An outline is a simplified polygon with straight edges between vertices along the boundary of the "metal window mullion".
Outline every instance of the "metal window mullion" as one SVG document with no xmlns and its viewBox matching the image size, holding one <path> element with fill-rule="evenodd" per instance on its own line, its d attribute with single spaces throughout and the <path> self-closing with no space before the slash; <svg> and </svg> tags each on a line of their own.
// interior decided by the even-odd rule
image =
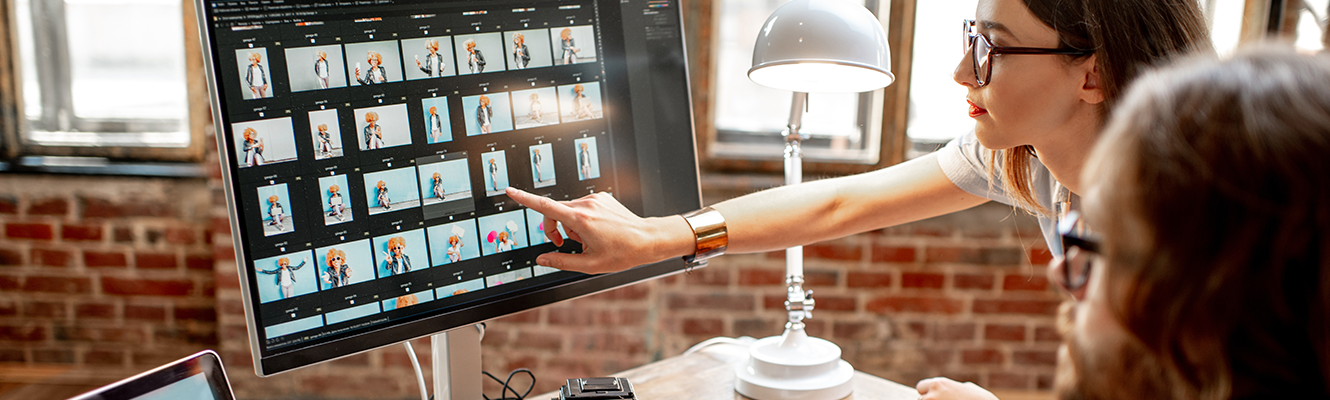
<svg viewBox="0 0 1330 400">
<path fill-rule="evenodd" d="M 64 0 L 32 0 L 32 21 L 35 64 L 42 105 L 42 115 L 32 128 L 47 130 L 68 130 L 73 114 L 71 85 L 72 75 L 68 46 L 68 38 Z"/>
</svg>

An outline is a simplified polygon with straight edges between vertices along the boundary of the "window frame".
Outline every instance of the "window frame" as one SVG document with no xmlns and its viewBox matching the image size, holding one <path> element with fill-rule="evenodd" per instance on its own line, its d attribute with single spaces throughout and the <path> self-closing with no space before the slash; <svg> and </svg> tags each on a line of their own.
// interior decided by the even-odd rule
<svg viewBox="0 0 1330 400">
<path fill-rule="evenodd" d="M 180 19 L 184 37 L 184 46 L 181 50 L 185 58 L 186 94 L 189 141 L 187 147 L 99 146 L 54 145 L 39 144 L 27 139 L 25 133 L 29 126 L 24 112 L 23 85 L 17 48 L 16 11 L 14 1 L 5 1 L 0 10 L 0 54 L 9 54 L 8 60 L 0 63 L 0 118 L 0 155 L 9 160 L 17 160 L 21 157 L 44 156 L 69 157 L 95 157 L 133 161 L 182 162 L 198 162 L 203 160 L 207 146 L 211 141 L 207 140 L 206 130 L 211 126 L 211 115 L 205 78 L 202 74 L 203 62 L 194 1 L 180 0 L 182 5 Z M 84 119 L 76 127 L 81 129 L 123 126 L 131 122 L 124 120 L 106 120 Z M 63 42 L 57 53 L 43 61 L 56 60 L 65 78 L 69 76 L 69 63 L 58 61 L 62 54 L 67 54 L 67 47 Z M 43 87 L 44 93 L 68 93 L 69 83 L 67 78 L 61 85 Z M 47 100 L 52 96 L 43 96 L 43 101 L 73 102 L 68 96 L 59 96 L 54 100 Z M 57 21 L 55 28 L 63 32 L 63 21 Z M 39 79 L 45 82 L 51 80 L 45 75 Z"/>
</svg>

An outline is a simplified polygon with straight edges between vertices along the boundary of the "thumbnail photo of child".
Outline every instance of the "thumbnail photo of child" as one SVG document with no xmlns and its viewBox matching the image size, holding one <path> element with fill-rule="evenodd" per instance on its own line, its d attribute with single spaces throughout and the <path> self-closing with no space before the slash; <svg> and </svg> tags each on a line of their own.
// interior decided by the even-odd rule
<svg viewBox="0 0 1330 400">
<path fill-rule="evenodd" d="M 448 142 L 452 140 L 451 129 L 447 97 L 438 97 L 426 98 L 422 100 L 422 105 L 427 135 L 427 142 L 430 144 Z"/>
<path fill-rule="evenodd" d="M 549 42 L 549 29 L 532 29 L 517 31 L 506 32 L 502 35 L 506 40 L 507 54 L 510 70 L 517 70 L 553 66 L 553 57 L 549 48 L 544 44 Z"/>
<path fill-rule="evenodd" d="M 319 257 L 318 263 L 319 267 L 318 276 L 321 291 L 342 287 L 375 279 L 372 266 L 373 260 L 371 242 L 369 239 L 314 249 L 315 254 Z"/>
<path fill-rule="evenodd" d="M 594 37 L 594 31 L 592 25 L 585 25 L 560 28 L 552 28 L 550 32 L 558 32 L 556 36 L 551 36 L 551 43 L 556 55 L 555 65 L 569 65 L 579 63 L 595 62 L 597 58 Z"/>
<path fill-rule="evenodd" d="M 471 194 L 469 174 L 465 158 L 447 161 L 418 165 L 422 205 L 430 205 L 450 201 L 470 199 Z"/>
<path fill-rule="evenodd" d="M 430 242 L 430 258 L 433 266 L 439 266 L 476 258 L 480 256 L 480 250 L 475 219 L 441 225 L 433 226 L 426 229 L 428 238 Z"/>
<path fill-rule="evenodd" d="M 558 113 L 559 115 L 556 87 L 543 88 L 515 91 L 511 92 L 513 102 L 513 108 L 515 120 L 515 129 L 522 129 L 559 123 Z"/>
<path fill-rule="evenodd" d="M 411 144 L 410 124 L 408 122 L 407 107 L 404 103 L 355 109 L 353 113 L 359 129 L 359 137 L 358 144 L 363 152 L 364 151 Z"/>
<path fill-rule="evenodd" d="M 506 70 L 504 60 L 504 41 L 500 33 L 483 33 L 454 36 L 456 58 L 458 63 L 458 75 L 480 74 L 486 72 L 501 72 Z"/>
<path fill-rule="evenodd" d="M 601 118 L 603 113 L 600 86 L 598 82 L 588 82 L 590 83 L 559 86 L 560 108 L 562 112 L 561 118 L 564 123 L 581 120 Z"/>
<path fill-rule="evenodd" d="M 319 160 L 343 156 L 344 154 L 337 109 L 310 111 L 308 116 L 314 150 L 315 159 Z"/>
<path fill-rule="evenodd" d="M 397 41 L 378 41 L 376 42 L 369 42 L 346 44 L 345 48 L 348 72 L 359 85 L 373 85 L 403 81 L 402 67 L 399 63 L 401 59 Z"/>
<path fill-rule="evenodd" d="M 579 138 L 574 141 L 576 151 L 579 180 L 585 180 L 599 178 L 600 176 L 598 153 L 595 137 Z"/>
<path fill-rule="evenodd" d="M 231 131 L 240 168 L 247 168 L 292 161 L 298 158 L 295 142 L 294 130 L 291 117 L 277 118 L 233 123 Z"/>
<path fill-rule="evenodd" d="M 341 45 L 327 45 L 325 46 L 314 46 L 285 49 L 286 65 L 290 87 L 293 92 L 345 87 L 347 79 L 342 49 Z"/>
<path fill-rule="evenodd" d="M 513 130 L 512 111 L 508 93 L 501 92 L 482 95 L 463 97 L 463 109 L 466 113 L 465 123 L 467 136 L 473 136 Z"/>
<path fill-rule="evenodd" d="M 451 37 L 442 36 L 435 37 L 401 40 L 401 47 L 404 51 L 402 65 L 406 66 L 405 71 L 405 76 L 407 80 L 425 79 L 450 76 L 455 75 L 456 69 L 454 65 L 452 41 Z M 409 53 L 411 59 L 406 59 Z"/>
<path fill-rule="evenodd" d="M 416 207 L 420 206 L 420 200 L 417 181 L 416 169 L 412 167 L 406 167 L 365 174 L 363 177 L 366 190 L 366 199 L 370 215 Z"/>
<path fill-rule="evenodd" d="M 350 197 L 344 195 L 344 191 L 349 187 L 347 183 L 347 176 L 343 175 L 328 176 L 319 178 L 320 195 L 324 209 L 323 211 L 325 226 L 348 222 L 353 220 L 353 214 L 351 210 L 351 201 Z"/>
<path fill-rule="evenodd" d="M 548 143 L 534 145 L 529 147 L 529 157 L 531 164 L 533 177 L 534 187 L 539 188 L 555 185 L 557 183 L 554 168 L 552 145 Z"/>
<path fill-rule="evenodd" d="M 487 197 L 490 197 L 505 194 L 505 189 L 509 186 L 508 171 L 504 150 L 494 152 L 482 153 L 481 157 L 483 176 Z"/>
<path fill-rule="evenodd" d="M 258 187 L 257 193 L 262 209 L 262 224 L 264 237 L 293 232 L 295 227 L 291 217 L 292 213 L 289 207 L 291 204 L 286 183 Z"/>
<path fill-rule="evenodd" d="M 385 277 L 408 273 L 415 270 L 429 268 L 429 257 L 425 239 L 425 232 L 422 228 L 416 230 L 380 236 L 373 239 L 373 245 L 376 261 L 378 277 Z"/>
<path fill-rule="evenodd" d="M 236 50 L 237 64 L 241 81 L 241 95 L 244 100 L 260 99 L 273 97 L 271 90 L 271 75 L 269 67 L 264 61 L 267 57 L 266 48 L 246 48 Z"/>
<path fill-rule="evenodd" d="M 479 218 L 479 227 L 482 238 L 481 254 L 486 256 L 499 253 L 527 247 L 528 242 L 526 238 L 524 211 L 518 210 Z"/>
<path fill-rule="evenodd" d="M 317 291 L 314 267 L 309 266 L 314 262 L 312 251 L 307 250 L 278 256 L 255 260 L 253 278 L 259 290 L 260 302 L 264 303 L 291 298 Z"/>
</svg>

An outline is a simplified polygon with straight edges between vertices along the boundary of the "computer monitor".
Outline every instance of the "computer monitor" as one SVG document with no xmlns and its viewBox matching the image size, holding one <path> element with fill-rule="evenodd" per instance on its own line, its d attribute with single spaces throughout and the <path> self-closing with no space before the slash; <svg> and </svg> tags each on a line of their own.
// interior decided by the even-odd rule
<svg viewBox="0 0 1330 400">
<path fill-rule="evenodd" d="M 536 0 L 510 1 L 364 0 L 197 0 L 225 186 L 256 374 L 270 375 L 680 271 L 685 265 L 677 260 L 594 276 L 543 268 L 533 262 L 538 254 L 557 250 L 545 237 L 541 216 L 506 197 L 508 185 L 561 201 L 597 192 L 608 192 L 641 215 L 667 215 L 699 208 L 700 199 L 680 11 L 674 0 Z M 581 246 L 573 242 L 559 251 L 576 251 Z"/>
</svg>

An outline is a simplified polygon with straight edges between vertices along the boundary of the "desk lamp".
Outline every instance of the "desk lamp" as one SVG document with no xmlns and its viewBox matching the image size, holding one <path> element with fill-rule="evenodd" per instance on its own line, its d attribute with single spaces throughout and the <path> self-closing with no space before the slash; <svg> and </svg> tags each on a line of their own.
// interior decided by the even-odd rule
<svg viewBox="0 0 1330 400">
<path fill-rule="evenodd" d="M 752 65 L 747 77 L 759 85 L 794 92 L 787 128 L 782 132 L 786 140 L 784 155 L 785 184 L 799 184 L 802 179 L 802 158 L 801 141 L 808 138 L 800 132 L 802 115 L 805 110 L 808 92 L 864 92 L 882 88 L 893 82 L 887 38 L 880 21 L 863 6 L 843 0 L 794 0 L 781 6 L 766 20 L 755 44 Z M 805 332 L 803 318 L 810 318 L 814 303 L 811 290 L 804 291 L 802 247 L 793 247 L 786 250 L 787 299 L 785 303 L 789 318 L 782 335 L 760 339 L 749 348 L 749 360 L 736 368 L 735 390 L 747 397 L 762 400 L 827 400 L 844 398 L 852 392 L 853 367 L 841 358 L 841 349 L 827 340 L 809 337 Z"/>
</svg>

